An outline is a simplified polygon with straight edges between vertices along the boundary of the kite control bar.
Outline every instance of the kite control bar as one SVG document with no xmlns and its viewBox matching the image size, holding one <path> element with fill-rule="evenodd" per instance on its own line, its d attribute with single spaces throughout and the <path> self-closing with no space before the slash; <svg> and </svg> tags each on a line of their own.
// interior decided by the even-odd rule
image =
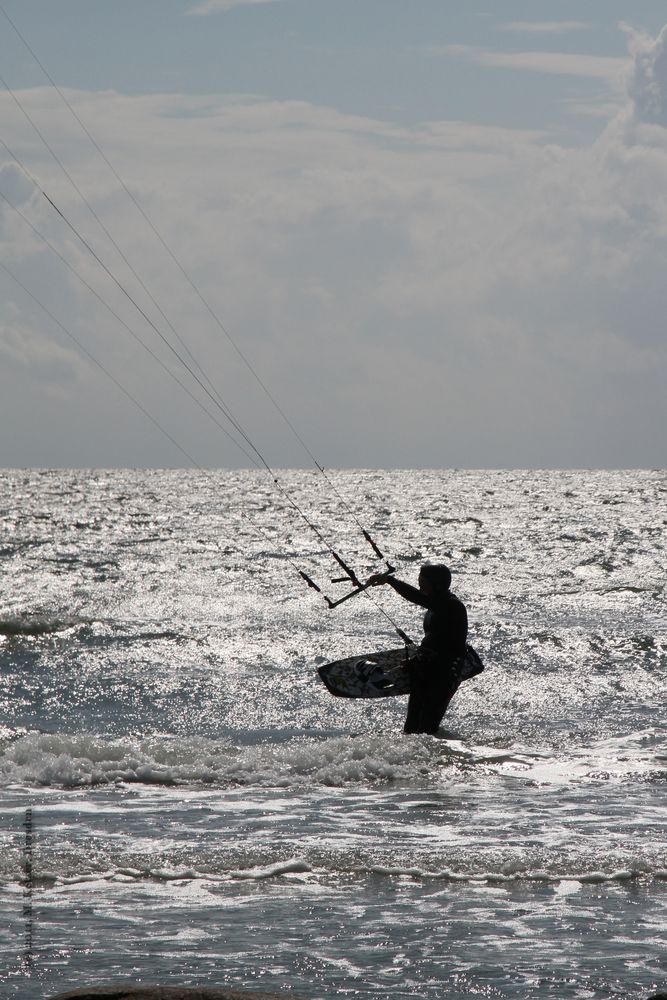
<svg viewBox="0 0 667 1000">
<path fill-rule="evenodd" d="M 331 601 L 329 598 L 325 598 L 330 609 L 332 609 L 356 595 L 363 592 L 376 583 L 382 582 L 391 576 L 395 571 L 394 567 L 389 566 L 387 571 L 380 575 L 375 575 L 367 580 L 365 583 L 361 583 L 355 576 L 352 581 L 358 585 L 354 589 L 335 601 Z M 351 577 L 342 577 L 331 581 L 334 582 L 344 582 Z"/>
<path fill-rule="evenodd" d="M 346 576 L 332 579 L 331 583 L 338 583 L 350 581 L 354 584 L 355 588 L 336 601 L 332 601 L 322 592 L 320 587 L 303 571 L 299 571 L 300 575 L 309 586 L 321 594 L 331 610 L 356 595 L 363 592 L 375 584 L 384 582 L 395 574 L 395 569 L 387 562 L 387 570 L 381 574 L 375 574 L 362 584 L 354 573 L 337 557 L 337 561 L 346 569 Z M 392 624 L 396 631 L 407 647 L 415 645 L 414 641 L 383 611 L 385 615 Z"/>
</svg>

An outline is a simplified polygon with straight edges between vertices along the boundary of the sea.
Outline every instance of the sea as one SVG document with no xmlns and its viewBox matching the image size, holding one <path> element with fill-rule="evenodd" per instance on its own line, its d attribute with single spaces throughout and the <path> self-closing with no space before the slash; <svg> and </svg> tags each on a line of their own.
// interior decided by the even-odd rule
<svg viewBox="0 0 667 1000">
<path fill-rule="evenodd" d="M 0 478 L 0 998 L 37 1000 L 89 985 L 159 984 L 271 991 L 297 998 L 553 1000 L 635 1000 L 667 988 L 666 525 L 666 471 L 280 471 L 277 484 L 261 471 L 113 470 L 3 470 Z M 402 735 L 406 697 L 354 700 L 332 697 L 319 679 L 317 666 L 340 657 L 401 646 L 396 627 L 419 641 L 422 613 L 387 587 L 372 588 L 330 609 L 322 594 L 335 601 L 353 588 L 331 550 L 362 580 L 386 567 L 362 534 L 363 525 L 400 578 L 415 583 L 422 562 L 446 562 L 469 613 L 471 642 L 485 662 L 485 672 L 461 685 L 436 736 Z"/>
</svg>

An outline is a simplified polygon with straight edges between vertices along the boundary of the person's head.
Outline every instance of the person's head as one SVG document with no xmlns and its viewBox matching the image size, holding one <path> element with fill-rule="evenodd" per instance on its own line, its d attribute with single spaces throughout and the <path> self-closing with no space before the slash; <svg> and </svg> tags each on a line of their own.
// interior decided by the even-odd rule
<svg viewBox="0 0 667 1000">
<path fill-rule="evenodd" d="M 422 591 L 433 594 L 444 593 L 449 590 L 451 583 L 451 573 L 448 567 L 443 564 L 426 564 L 421 567 L 419 575 L 419 586 Z"/>
</svg>

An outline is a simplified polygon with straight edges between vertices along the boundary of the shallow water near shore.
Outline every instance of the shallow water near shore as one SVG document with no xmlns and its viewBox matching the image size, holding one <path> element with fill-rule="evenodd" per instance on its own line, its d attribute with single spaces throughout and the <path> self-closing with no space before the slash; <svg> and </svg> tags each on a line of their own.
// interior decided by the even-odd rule
<svg viewBox="0 0 667 1000">
<path fill-rule="evenodd" d="M 0 802 L 0 996 L 25 1000 L 92 983 L 140 981 L 274 990 L 305 997 L 635 998 L 667 984 L 667 844 L 664 803 L 667 766 L 664 713 L 667 648 L 664 581 L 667 474 L 660 472 L 333 472 L 338 487 L 405 578 L 414 583 L 421 560 L 447 561 L 469 610 L 472 640 L 487 668 L 458 691 L 438 738 L 401 735 L 406 698 L 354 701 L 332 698 L 317 678 L 316 665 L 352 653 L 397 646 L 396 635 L 373 601 L 417 639 L 421 615 L 384 588 L 330 610 L 297 574 L 302 568 L 333 597 L 346 591 L 328 555 L 258 472 L 0 472 Z M 361 575 L 381 568 L 337 498 L 315 473 L 284 472 L 282 481 Z"/>
</svg>

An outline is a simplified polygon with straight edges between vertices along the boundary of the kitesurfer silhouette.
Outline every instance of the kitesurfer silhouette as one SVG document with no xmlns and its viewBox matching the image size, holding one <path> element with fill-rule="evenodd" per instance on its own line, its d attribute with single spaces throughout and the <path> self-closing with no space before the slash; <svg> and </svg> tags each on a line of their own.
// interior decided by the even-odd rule
<svg viewBox="0 0 667 1000">
<path fill-rule="evenodd" d="M 420 570 L 417 588 L 390 575 L 382 574 L 372 577 L 369 582 L 370 586 L 389 585 L 403 598 L 426 609 L 424 620 L 424 637 L 420 645 L 418 655 L 410 662 L 410 691 L 404 733 L 436 733 L 451 699 L 458 688 L 461 678 L 457 666 L 461 665 L 466 652 L 468 625 L 466 606 L 450 591 L 451 573 L 446 565 L 426 564 Z"/>
</svg>

